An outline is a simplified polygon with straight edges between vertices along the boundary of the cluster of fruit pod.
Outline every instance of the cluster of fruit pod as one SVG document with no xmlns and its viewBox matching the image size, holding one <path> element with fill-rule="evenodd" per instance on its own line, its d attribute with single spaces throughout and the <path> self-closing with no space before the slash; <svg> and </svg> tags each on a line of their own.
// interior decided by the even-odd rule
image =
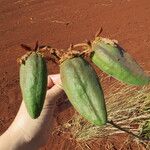
<svg viewBox="0 0 150 150">
<path fill-rule="evenodd" d="M 104 38 L 97 36 L 94 40 L 87 43 L 73 46 L 62 54 L 63 55 L 56 58 L 60 58 L 60 74 L 63 88 L 71 103 L 78 112 L 86 119 L 90 122 L 94 124 L 99 126 L 104 125 L 108 123 L 107 111 L 103 91 L 99 79 L 94 69 L 89 62 L 85 58 L 86 53 L 91 60 L 96 66 L 109 75 L 122 82 L 131 85 L 145 85 L 150 83 L 150 77 L 144 73 L 143 69 L 139 65 L 124 49 L 120 47 L 117 41 Z M 36 48 L 26 53 L 20 60 L 20 83 L 23 99 L 25 103 L 28 112 L 30 116 L 34 119 L 40 116 L 44 102 L 47 86 L 47 72 L 46 61 L 42 49 L 37 45 Z M 80 46 L 83 45 L 84 50 L 80 52 L 81 51 L 74 50 L 74 47 Z M 50 53 L 54 56 L 54 51 Z M 30 49 L 28 46 L 26 49 Z"/>
</svg>

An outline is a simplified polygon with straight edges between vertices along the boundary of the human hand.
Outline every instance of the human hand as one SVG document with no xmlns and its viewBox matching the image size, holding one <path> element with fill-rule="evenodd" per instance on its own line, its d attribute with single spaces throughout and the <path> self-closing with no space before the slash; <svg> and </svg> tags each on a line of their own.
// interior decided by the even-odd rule
<svg viewBox="0 0 150 150">
<path fill-rule="evenodd" d="M 24 101 L 23 101 L 17 114 L 16 117 L 11 125 L 7 130 L 0 138 L 0 149 L 7 150 L 28 150 L 32 149 L 32 150 L 36 149 L 36 150 L 42 146 L 47 142 L 49 134 L 51 133 L 53 121 L 53 114 L 56 104 L 56 102 L 60 97 L 63 92 L 63 88 L 62 90 L 61 85 L 60 75 L 58 74 L 56 75 L 52 75 L 48 76 L 48 88 L 43 108 L 40 116 L 36 119 L 32 119 L 29 115 L 27 111 L 25 106 Z"/>
</svg>

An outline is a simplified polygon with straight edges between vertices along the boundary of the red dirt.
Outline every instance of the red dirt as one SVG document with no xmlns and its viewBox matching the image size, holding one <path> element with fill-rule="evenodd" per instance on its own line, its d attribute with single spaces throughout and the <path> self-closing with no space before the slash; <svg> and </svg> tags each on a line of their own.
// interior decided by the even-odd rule
<svg viewBox="0 0 150 150">
<path fill-rule="evenodd" d="M 97 30 L 101 27 L 105 30 L 102 32 L 102 36 L 117 39 L 124 48 L 140 63 L 145 70 L 149 70 L 150 66 L 149 58 L 150 54 L 149 48 L 150 42 L 150 0 L 91 0 L 82 0 L 78 1 L 72 0 L 25 0 L 4 0 L 0 0 L 0 51 L 1 52 L 0 59 L 1 60 L 0 67 L 0 120 L 0 134 L 2 134 L 9 126 L 15 117 L 21 102 L 21 98 L 18 73 L 19 69 L 17 64 L 16 59 L 24 54 L 24 52 L 20 47 L 21 42 L 33 46 L 38 39 L 43 44 L 49 44 L 53 47 L 62 48 L 64 49 L 68 47 L 70 43 L 74 43 L 83 42 L 87 39 L 92 39 Z M 71 139 L 71 135 L 59 134 L 54 134 L 49 139 L 48 144 L 42 149 L 65 150 L 76 149 L 77 145 L 75 141 Z M 107 149 L 106 142 L 111 140 L 114 144 L 116 149 L 119 149 L 125 140 L 124 136 L 118 136 L 108 139 L 109 140 L 104 139 L 100 143 L 101 139 L 91 142 L 89 146 L 92 150 L 101 149 Z M 55 127 L 70 119 L 75 110 L 71 107 L 55 115 Z M 59 68 L 51 62 L 49 66 L 50 73 L 59 73 Z M 61 109 L 63 110 L 62 106 L 58 106 L 58 110 Z M 130 149 L 127 145 L 124 149 Z M 138 149 L 133 146 L 132 146 L 133 149 Z M 78 145 L 77 149 L 81 149 Z"/>
</svg>

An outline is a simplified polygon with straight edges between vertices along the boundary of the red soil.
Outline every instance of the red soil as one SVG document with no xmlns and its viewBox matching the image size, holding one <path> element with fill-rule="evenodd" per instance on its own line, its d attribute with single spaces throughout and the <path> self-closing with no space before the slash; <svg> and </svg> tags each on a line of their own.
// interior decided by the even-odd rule
<svg viewBox="0 0 150 150">
<path fill-rule="evenodd" d="M 102 36 L 118 40 L 122 47 L 124 47 L 142 66 L 145 70 L 149 70 L 150 66 L 149 55 L 150 57 L 150 52 L 149 48 L 150 42 L 150 0 L 81 0 L 79 1 L 71 0 L 12 0 L 1 0 L 0 3 L 0 57 L 0 100 L 0 134 L 2 134 L 9 126 L 15 117 L 21 102 L 21 97 L 19 83 L 19 78 L 18 74 L 19 68 L 16 62 L 16 59 L 24 54 L 24 50 L 19 47 L 22 42 L 33 46 L 37 40 L 42 44 L 49 44 L 53 47 L 66 49 L 70 43 L 74 43 L 83 42 L 87 39 L 92 39 L 97 30 L 101 27 L 103 28 Z M 59 134 L 55 134 L 50 137 L 48 143 L 43 149 L 64 150 L 76 149 L 77 145 L 75 141 L 70 139 L 71 135 Z M 113 142 L 116 149 L 119 149 L 125 140 L 124 136 L 119 135 L 109 139 L 97 140 L 90 143 L 89 146 L 92 150 L 101 149 L 106 149 L 106 142 L 111 141 Z M 62 111 L 56 114 L 55 118 L 55 127 L 59 124 L 63 123 L 70 119 L 74 112 L 74 108 L 70 107 L 64 110 L 60 104 L 57 109 Z M 59 72 L 59 68 L 51 62 L 47 65 L 49 65 L 50 74 L 57 73 Z M 131 147 L 127 146 L 123 149 L 128 149 Z M 132 146 L 133 149 L 138 149 L 133 146 Z M 77 149 L 81 149 L 79 146 Z"/>
</svg>

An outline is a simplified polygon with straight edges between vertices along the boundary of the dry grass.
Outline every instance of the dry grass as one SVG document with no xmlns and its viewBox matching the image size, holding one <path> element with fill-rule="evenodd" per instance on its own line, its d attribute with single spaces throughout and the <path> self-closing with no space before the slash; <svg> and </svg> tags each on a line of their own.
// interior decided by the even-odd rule
<svg viewBox="0 0 150 150">
<path fill-rule="evenodd" d="M 133 86 L 129 86 L 125 85 L 118 81 L 114 80 L 112 80 L 110 86 L 108 86 L 108 82 L 106 84 L 106 82 L 109 78 L 110 77 L 105 77 L 103 78 L 102 79 L 102 84 L 104 91 L 108 114 L 108 118 L 109 120 L 113 120 L 116 124 L 131 131 L 135 134 L 139 135 L 141 131 L 143 124 L 150 119 L 150 85 L 148 86 L 139 87 Z M 62 130 L 65 129 L 69 130 L 75 139 L 80 142 L 84 142 L 90 140 L 92 140 L 103 137 L 106 137 L 120 133 L 125 133 L 115 128 L 111 125 L 101 126 L 103 127 L 96 126 L 89 123 L 77 113 L 75 113 L 71 120 L 70 120 L 62 126 L 58 128 Z"/>
</svg>

